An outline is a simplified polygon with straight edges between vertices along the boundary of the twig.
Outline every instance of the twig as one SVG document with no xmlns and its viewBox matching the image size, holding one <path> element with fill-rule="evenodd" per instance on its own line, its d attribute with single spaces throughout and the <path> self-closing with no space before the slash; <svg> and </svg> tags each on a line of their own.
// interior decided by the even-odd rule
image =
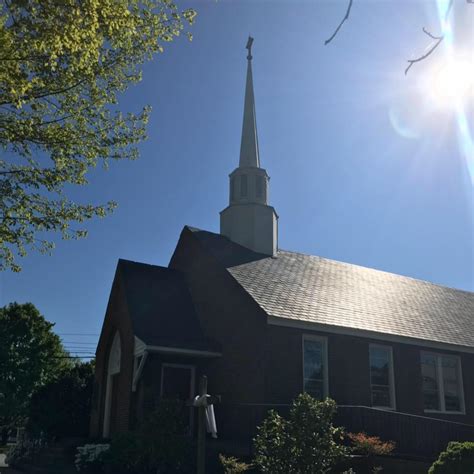
<svg viewBox="0 0 474 474">
<path fill-rule="evenodd" d="M 427 35 L 432 39 L 436 41 L 430 49 L 423 55 L 415 59 L 408 60 L 409 64 L 405 70 L 405 75 L 407 74 L 409 70 L 413 65 L 414 64 L 423 60 L 430 56 L 443 40 L 445 36 L 436 36 L 431 33 L 428 31 L 423 27 L 423 32 Z"/>
<path fill-rule="evenodd" d="M 337 34 L 345 22 L 348 20 L 350 13 L 353 1 L 354 0 L 349 0 L 348 6 L 344 17 L 330 38 L 327 39 L 324 44 L 326 45 L 330 43 L 334 38 Z"/>
</svg>

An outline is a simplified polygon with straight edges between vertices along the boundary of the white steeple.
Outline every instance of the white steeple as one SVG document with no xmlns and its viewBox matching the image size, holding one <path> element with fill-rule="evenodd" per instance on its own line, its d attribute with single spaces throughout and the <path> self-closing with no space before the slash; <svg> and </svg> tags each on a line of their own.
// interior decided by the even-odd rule
<svg viewBox="0 0 474 474">
<path fill-rule="evenodd" d="M 254 97 L 251 59 L 252 61 L 251 49 L 253 41 L 253 37 L 249 37 L 247 45 L 248 52 L 247 61 L 248 59 L 244 109 L 244 113 L 241 144 L 239 166 L 242 167 L 249 166 L 256 167 L 260 167 L 257 130 L 256 123 L 255 102 Z"/>
<path fill-rule="evenodd" d="M 249 37 L 247 44 L 248 53 L 247 73 L 242 134 L 239 165 L 229 176 L 230 181 L 229 206 L 220 213 L 220 232 L 233 241 L 260 253 L 275 255 L 278 248 L 278 217 L 273 207 L 268 205 L 268 185 L 269 177 L 265 170 L 260 165 L 252 72 L 252 57 L 251 50 L 253 38 Z"/>
</svg>

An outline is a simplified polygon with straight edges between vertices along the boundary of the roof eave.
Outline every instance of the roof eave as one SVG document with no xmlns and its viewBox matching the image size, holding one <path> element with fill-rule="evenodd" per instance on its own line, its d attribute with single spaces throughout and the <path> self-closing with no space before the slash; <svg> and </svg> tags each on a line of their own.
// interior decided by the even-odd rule
<svg viewBox="0 0 474 474">
<path fill-rule="evenodd" d="M 458 345 L 450 343 L 416 338 L 400 335 L 385 333 L 363 329 L 332 325 L 303 320 L 298 320 L 277 316 L 267 315 L 267 323 L 270 325 L 295 328 L 304 330 L 308 330 L 367 338 L 388 342 L 392 342 L 419 346 L 431 349 L 446 350 L 455 352 L 474 353 L 474 347 L 470 346 Z"/>
</svg>

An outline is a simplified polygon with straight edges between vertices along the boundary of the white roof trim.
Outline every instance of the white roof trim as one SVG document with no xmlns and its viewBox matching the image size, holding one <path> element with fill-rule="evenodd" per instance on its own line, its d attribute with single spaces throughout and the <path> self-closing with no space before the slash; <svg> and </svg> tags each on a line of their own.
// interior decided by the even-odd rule
<svg viewBox="0 0 474 474">
<path fill-rule="evenodd" d="M 220 357 L 222 354 L 219 352 L 206 351 L 190 349 L 182 348 L 177 348 L 164 346 L 160 346 L 146 345 L 146 351 L 166 354 L 185 355 L 200 357 Z"/>
<path fill-rule="evenodd" d="M 270 325 L 295 328 L 305 330 L 310 330 L 345 335 L 368 338 L 381 341 L 408 344 L 422 347 L 426 347 L 441 350 L 447 350 L 455 352 L 474 353 L 474 347 L 464 346 L 434 341 L 432 341 L 385 333 L 361 329 L 339 326 L 325 324 L 314 322 L 290 319 L 268 315 L 267 322 Z"/>
</svg>

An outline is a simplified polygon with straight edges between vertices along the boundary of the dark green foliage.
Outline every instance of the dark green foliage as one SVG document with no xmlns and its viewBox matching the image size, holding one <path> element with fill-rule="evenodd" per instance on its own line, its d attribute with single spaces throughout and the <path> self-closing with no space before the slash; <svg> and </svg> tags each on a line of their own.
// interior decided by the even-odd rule
<svg viewBox="0 0 474 474">
<path fill-rule="evenodd" d="M 92 362 L 78 364 L 64 370 L 56 380 L 51 381 L 34 393 L 31 400 L 28 425 L 28 430 L 36 435 L 42 433 L 49 439 L 67 436 L 84 437 L 88 435 L 94 372 L 94 366 Z"/>
<path fill-rule="evenodd" d="M 147 422 L 136 432 L 123 434 L 113 439 L 109 451 L 104 454 L 105 470 L 111 473 L 169 473 L 181 473 L 192 472 L 192 462 L 191 439 L 187 434 L 187 425 L 185 421 L 188 408 L 178 401 L 161 401 L 156 411 L 149 417 Z"/>
<path fill-rule="evenodd" d="M 52 330 L 54 324 L 47 321 L 31 303 L 21 304 L 13 303 L 0 309 L 0 427 L 14 427 L 24 423 L 28 414 L 30 400 L 33 393 L 41 387 L 53 380 L 67 367 L 71 365 L 62 346 L 60 339 Z"/>
<path fill-rule="evenodd" d="M 224 474 L 238 474 L 243 472 L 247 472 L 252 466 L 252 465 L 246 463 L 238 460 L 237 458 L 230 456 L 225 456 L 219 453 L 219 461 L 222 466 Z"/>
<path fill-rule="evenodd" d="M 43 440 L 36 439 L 34 440 L 20 439 L 16 444 L 11 446 L 7 452 L 5 461 L 10 467 L 17 468 L 21 468 L 22 464 L 35 462 L 33 461 L 41 452 L 45 445 Z"/>
<path fill-rule="evenodd" d="M 307 394 L 300 394 L 293 402 L 288 419 L 282 417 L 272 410 L 259 428 L 255 442 L 256 453 L 255 461 L 261 471 L 274 474 L 283 473 L 305 474 L 326 473 L 339 461 L 343 459 L 346 454 L 346 448 L 338 444 L 342 439 L 342 430 L 332 425 L 332 420 L 336 410 L 336 403 L 329 399 L 318 401 Z"/>
<path fill-rule="evenodd" d="M 429 474 L 469 474 L 474 472 L 474 442 L 450 442 L 448 445 L 446 450 L 440 453 L 438 460 L 435 461 L 429 470 Z"/>
</svg>

